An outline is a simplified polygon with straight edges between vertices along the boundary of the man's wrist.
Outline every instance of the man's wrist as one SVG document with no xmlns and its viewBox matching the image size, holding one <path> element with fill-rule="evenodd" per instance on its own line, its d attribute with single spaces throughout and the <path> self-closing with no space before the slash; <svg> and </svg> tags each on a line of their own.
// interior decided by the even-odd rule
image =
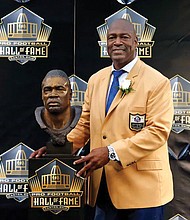
<svg viewBox="0 0 190 220">
<path fill-rule="evenodd" d="M 110 145 L 108 147 L 107 145 L 108 151 L 108 158 L 113 161 L 119 161 L 119 158 L 114 148 Z"/>
</svg>

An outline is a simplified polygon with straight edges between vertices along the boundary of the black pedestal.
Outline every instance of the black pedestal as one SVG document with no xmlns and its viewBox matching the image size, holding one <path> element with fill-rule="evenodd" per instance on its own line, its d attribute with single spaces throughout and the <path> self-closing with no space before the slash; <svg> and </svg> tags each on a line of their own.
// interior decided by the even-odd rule
<svg viewBox="0 0 190 220">
<path fill-rule="evenodd" d="M 41 158 L 33 158 L 29 160 L 29 203 L 30 201 L 29 210 L 29 216 L 28 220 L 40 219 L 51 220 L 56 220 L 60 219 L 69 220 L 84 220 L 85 218 L 86 190 L 86 183 L 84 178 L 75 176 L 77 172 L 82 168 L 84 164 L 77 165 L 73 165 L 73 162 L 80 158 L 75 156 L 65 154 L 67 155 L 58 155 L 56 154 L 52 156 L 51 155 Z"/>
</svg>

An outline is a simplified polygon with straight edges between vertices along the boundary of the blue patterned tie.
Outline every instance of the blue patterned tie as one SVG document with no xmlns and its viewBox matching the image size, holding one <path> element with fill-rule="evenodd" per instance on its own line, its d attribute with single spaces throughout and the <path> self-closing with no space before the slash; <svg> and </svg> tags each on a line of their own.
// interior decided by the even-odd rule
<svg viewBox="0 0 190 220">
<path fill-rule="evenodd" d="M 110 90 L 108 100 L 107 98 L 106 111 L 106 115 L 108 111 L 114 98 L 118 91 L 119 87 L 119 82 L 118 78 L 126 71 L 122 70 L 114 70 L 112 73 L 114 77 L 112 83 Z"/>
</svg>

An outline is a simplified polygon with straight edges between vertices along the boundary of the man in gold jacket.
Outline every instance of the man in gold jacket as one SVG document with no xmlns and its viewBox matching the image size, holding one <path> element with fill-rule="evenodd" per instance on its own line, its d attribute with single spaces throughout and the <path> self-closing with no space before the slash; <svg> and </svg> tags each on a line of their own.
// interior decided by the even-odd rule
<svg viewBox="0 0 190 220">
<path fill-rule="evenodd" d="M 91 152 L 87 155 L 76 161 L 75 164 L 86 162 L 86 165 L 76 174 L 89 177 L 89 204 L 96 207 L 95 220 L 163 220 L 163 209 L 164 205 L 173 199 L 173 186 L 171 170 L 170 170 L 167 146 L 167 141 L 171 128 L 173 116 L 173 105 L 171 92 L 170 81 L 158 71 L 147 65 L 137 57 L 137 47 L 138 43 L 136 34 L 133 25 L 125 19 L 118 19 L 111 24 L 108 30 L 107 41 L 108 53 L 113 61 L 112 65 L 101 70 L 90 77 L 85 97 L 85 101 L 81 117 L 77 125 L 70 133 L 67 137 L 69 141 L 74 142 L 74 149 L 76 150 L 83 146 L 90 139 Z M 113 71 L 122 69 L 123 73 L 119 78 L 119 86 L 118 91 L 107 113 L 106 112 L 106 104 L 108 97 L 111 92 L 111 85 L 114 80 L 112 75 Z"/>
</svg>

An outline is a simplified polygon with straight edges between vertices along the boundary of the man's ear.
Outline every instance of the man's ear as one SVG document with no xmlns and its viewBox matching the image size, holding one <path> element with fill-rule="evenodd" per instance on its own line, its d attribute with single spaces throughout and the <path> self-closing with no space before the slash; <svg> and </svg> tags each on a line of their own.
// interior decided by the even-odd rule
<svg viewBox="0 0 190 220">
<path fill-rule="evenodd" d="M 135 40 L 136 46 L 138 46 L 138 39 L 136 35 Z"/>
</svg>

